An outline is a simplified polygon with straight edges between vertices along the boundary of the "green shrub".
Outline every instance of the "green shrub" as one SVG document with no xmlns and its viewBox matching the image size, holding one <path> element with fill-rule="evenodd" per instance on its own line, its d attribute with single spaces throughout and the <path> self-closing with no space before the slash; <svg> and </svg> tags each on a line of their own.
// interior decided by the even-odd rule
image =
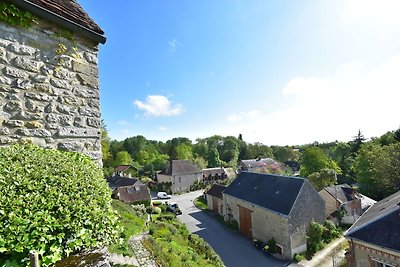
<svg viewBox="0 0 400 267">
<path fill-rule="evenodd" d="M 304 256 L 300 254 L 294 254 L 293 259 L 295 262 L 299 262 L 303 260 L 304 258 Z"/>
<path fill-rule="evenodd" d="M 159 200 L 156 200 L 151 203 L 155 206 L 161 205 L 163 203 Z"/>
<path fill-rule="evenodd" d="M 277 249 L 276 242 L 274 238 L 272 238 L 267 241 L 268 251 L 271 253 L 276 253 Z"/>
<path fill-rule="evenodd" d="M 0 260 L 7 258 L 26 265 L 29 251 L 33 250 L 38 252 L 42 259 L 42 266 L 49 266 L 70 253 L 86 248 L 99 246 L 112 242 L 118 234 L 115 225 L 117 218 L 111 207 L 111 193 L 101 171 L 90 158 L 78 153 L 44 149 L 34 145 L 27 144 L 23 145 L 16 144 L 8 147 L 0 148 Z"/>
<path fill-rule="evenodd" d="M 162 208 L 156 207 L 155 207 L 153 211 L 154 214 L 160 214 L 162 210 L 160 209 Z"/>
</svg>

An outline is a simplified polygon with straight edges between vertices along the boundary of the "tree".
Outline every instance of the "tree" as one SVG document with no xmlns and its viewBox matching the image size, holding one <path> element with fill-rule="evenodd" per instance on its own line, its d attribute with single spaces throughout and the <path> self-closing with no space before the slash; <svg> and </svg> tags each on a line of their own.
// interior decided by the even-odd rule
<svg viewBox="0 0 400 267">
<path fill-rule="evenodd" d="M 271 146 L 272 152 L 275 159 L 281 162 L 284 162 L 288 160 L 298 160 L 299 156 L 298 152 L 294 150 L 293 149 L 293 148 L 286 146 Z"/>
<path fill-rule="evenodd" d="M 109 175 L 110 173 L 109 169 L 112 165 L 113 164 L 113 160 L 112 155 L 110 149 L 110 138 L 108 137 L 108 133 L 106 127 L 106 126 L 103 120 L 101 120 L 101 134 L 102 132 L 101 139 L 102 157 L 103 169 L 103 173 L 104 171 L 105 175 Z"/>
<path fill-rule="evenodd" d="M 307 177 L 311 174 L 322 170 L 327 168 L 336 171 L 337 175 L 342 172 L 335 162 L 328 157 L 321 148 L 317 147 L 308 147 L 302 154 L 301 160 L 300 175 L 303 177 Z"/>
<path fill-rule="evenodd" d="M 359 130 L 357 136 L 353 137 L 352 146 L 352 151 L 353 153 L 357 153 L 359 149 L 360 149 L 362 144 L 365 142 L 366 139 L 363 134 L 362 136 L 361 130 Z"/>
<path fill-rule="evenodd" d="M 127 151 L 121 151 L 117 153 L 116 158 L 114 164 L 115 166 L 124 165 L 132 165 L 132 159 L 130 155 Z"/>
<path fill-rule="evenodd" d="M 208 167 L 218 167 L 222 165 L 222 162 L 219 157 L 219 153 L 216 147 L 215 146 L 211 146 L 209 149 L 207 157 Z"/>
<path fill-rule="evenodd" d="M 398 129 L 394 132 L 394 137 L 396 141 L 400 142 L 400 128 Z"/>
<path fill-rule="evenodd" d="M 308 176 L 308 179 L 312 184 L 317 191 L 319 191 L 328 186 L 333 185 L 337 183 L 337 180 L 336 175 L 334 170 L 325 168 L 318 172 L 313 173 Z"/>
<path fill-rule="evenodd" d="M 183 159 L 192 160 L 193 158 L 192 150 L 191 146 L 185 143 L 181 143 L 175 148 L 176 152 L 176 155 L 177 159 Z"/>
<path fill-rule="evenodd" d="M 201 169 L 205 169 L 207 167 L 207 163 L 206 160 L 202 157 L 198 157 L 194 159 L 194 163 Z"/>
<path fill-rule="evenodd" d="M 354 170 L 356 174 L 356 179 L 360 186 L 359 191 L 377 200 L 379 200 L 390 195 L 400 190 L 400 144 L 399 142 L 385 146 L 381 146 L 380 144 L 373 142 L 369 142 L 362 146 L 355 160 L 354 166 Z"/>
</svg>

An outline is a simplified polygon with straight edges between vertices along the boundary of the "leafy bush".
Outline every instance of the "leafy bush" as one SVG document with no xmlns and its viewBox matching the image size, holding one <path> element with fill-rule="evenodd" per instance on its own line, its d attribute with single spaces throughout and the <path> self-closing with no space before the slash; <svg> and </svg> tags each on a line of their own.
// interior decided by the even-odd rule
<svg viewBox="0 0 400 267">
<path fill-rule="evenodd" d="M 304 256 L 300 254 L 294 254 L 293 259 L 295 262 L 299 262 L 303 260 L 304 258 Z"/>
<path fill-rule="evenodd" d="M 162 208 L 156 207 L 155 207 L 153 211 L 154 214 L 160 214 L 162 210 L 160 209 Z"/>
<path fill-rule="evenodd" d="M 107 244 L 114 240 L 118 232 L 114 226 L 117 218 L 111 207 L 111 193 L 100 169 L 88 157 L 78 153 L 44 149 L 34 145 L 27 144 L 23 145 L 16 144 L 0 149 L 0 262 L 6 258 L 13 260 L 19 264 L 27 264 L 29 251 L 33 250 L 38 252 L 42 259 L 42 266 L 48 266 L 73 252 L 86 248 Z"/>
<path fill-rule="evenodd" d="M 271 253 L 276 253 L 277 249 L 276 243 L 277 244 L 275 239 L 273 238 L 272 238 L 267 241 L 268 251 Z"/>
<path fill-rule="evenodd" d="M 307 246 L 308 252 L 312 254 L 322 249 L 325 245 L 326 244 L 330 242 L 334 239 L 339 237 L 342 233 L 341 228 L 335 226 L 335 224 L 329 221 L 327 221 L 322 225 L 314 221 L 310 223 L 310 227 L 307 234 L 308 239 L 307 242 Z"/>
<path fill-rule="evenodd" d="M 207 200 L 201 196 L 197 198 L 194 201 L 194 205 L 200 209 L 202 210 L 206 210 L 208 209 Z"/>
</svg>

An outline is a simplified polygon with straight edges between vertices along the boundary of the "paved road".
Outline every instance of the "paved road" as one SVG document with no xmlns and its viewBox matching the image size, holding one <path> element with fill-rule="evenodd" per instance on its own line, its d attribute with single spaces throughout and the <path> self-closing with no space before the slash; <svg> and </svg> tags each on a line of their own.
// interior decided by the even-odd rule
<svg viewBox="0 0 400 267">
<path fill-rule="evenodd" d="M 202 194 L 202 190 L 176 196 L 172 196 L 171 201 L 176 201 L 179 205 L 183 213 L 182 215 L 178 216 L 179 220 L 185 224 L 191 233 L 197 234 L 209 243 L 221 258 L 227 267 L 250 267 L 273 266 L 299 266 L 285 261 L 281 261 L 265 255 L 260 251 L 256 249 L 252 246 L 252 242 L 237 232 L 230 230 L 218 221 L 216 219 L 211 213 L 201 211 L 193 205 L 193 200 Z"/>
</svg>

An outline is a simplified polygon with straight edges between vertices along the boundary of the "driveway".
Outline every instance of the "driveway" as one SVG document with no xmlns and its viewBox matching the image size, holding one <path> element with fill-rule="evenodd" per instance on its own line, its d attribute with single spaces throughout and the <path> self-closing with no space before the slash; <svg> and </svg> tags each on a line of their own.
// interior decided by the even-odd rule
<svg viewBox="0 0 400 267">
<path fill-rule="evenodd" d="M 190 232 L 198 235 L 210 244 L 223 261 L 227 267 L 249 267 L 272 266 L 300 266 L 286 261 L 282 261 L 265 255 L 254 247 L 253 248 L 252 241 L 246 238 L 239 233 L 229 229 L 221 223 L 210 213 L 201 211 L 196 207 L 194 206 L 193 201 L 198 196 L 202 195 L 203 191 L 197 191 L 175 196 L 172 196 L 171 201 L 176 201 L 179 205 L 183 214 L 177 217 L 179 220 L 186 225 Z"/>
</svg>

